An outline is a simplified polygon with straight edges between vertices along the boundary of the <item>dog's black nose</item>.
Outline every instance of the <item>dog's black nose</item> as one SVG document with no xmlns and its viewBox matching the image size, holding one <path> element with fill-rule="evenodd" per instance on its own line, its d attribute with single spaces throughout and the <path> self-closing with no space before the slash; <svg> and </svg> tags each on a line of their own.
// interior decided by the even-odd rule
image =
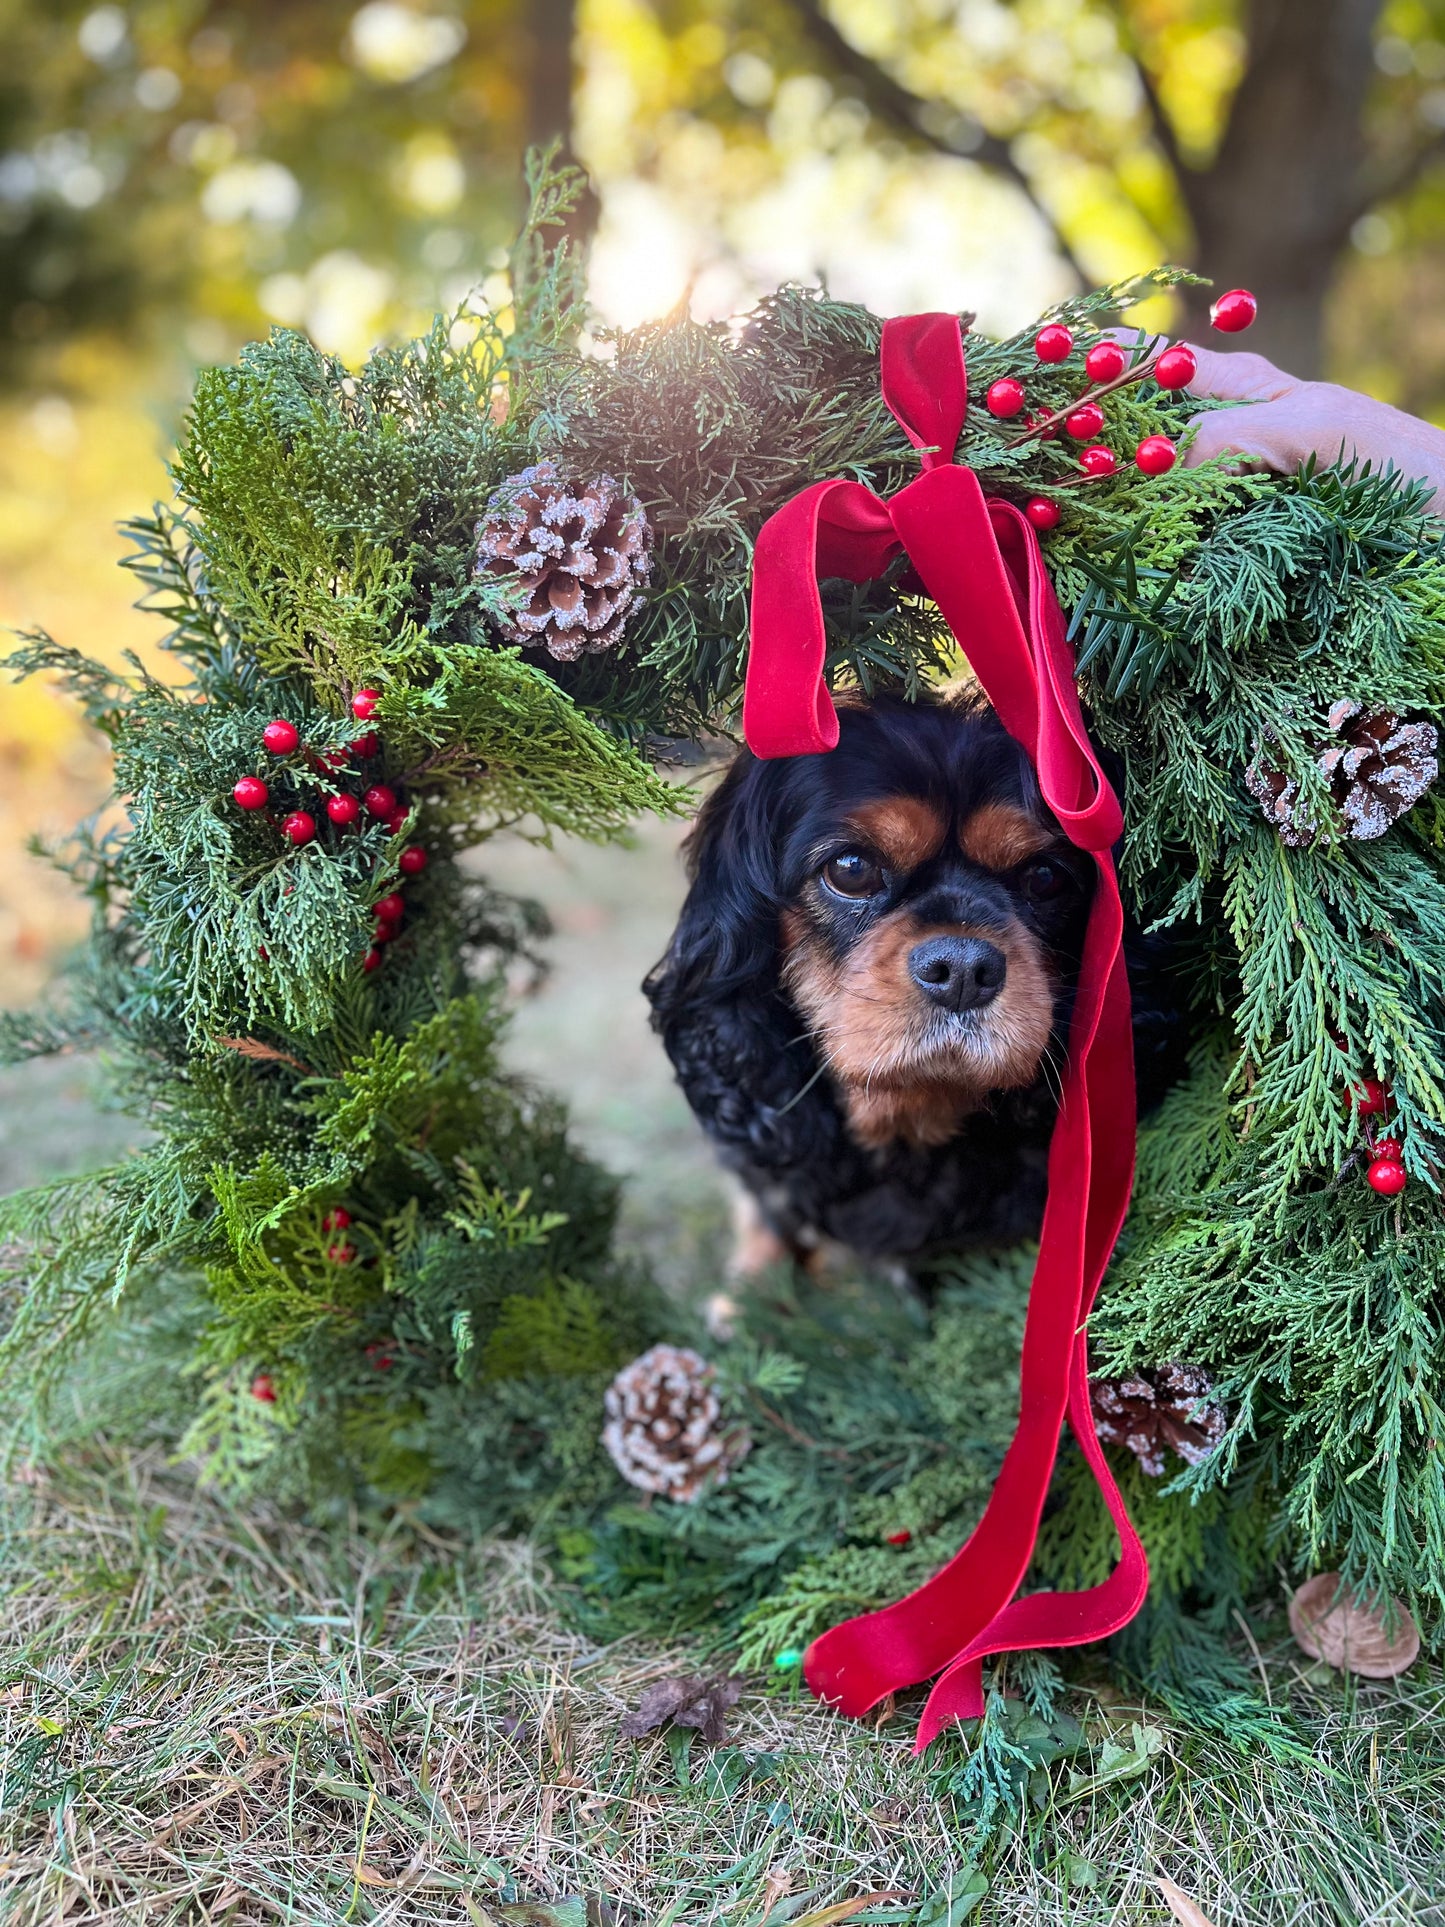
<svg viewBox="0 0 1445 1927">
<path fill-rule="evenodd" d="M 922 942 L 909 954 L 908 965 L 911 977 L 929 999 L 954 1013 L 982 1007 L 991 1002 L 1003 987 L 1007 972 L 1007 960 L 1001 949 L 979 938 L 942 936 Z"/>
</svg>

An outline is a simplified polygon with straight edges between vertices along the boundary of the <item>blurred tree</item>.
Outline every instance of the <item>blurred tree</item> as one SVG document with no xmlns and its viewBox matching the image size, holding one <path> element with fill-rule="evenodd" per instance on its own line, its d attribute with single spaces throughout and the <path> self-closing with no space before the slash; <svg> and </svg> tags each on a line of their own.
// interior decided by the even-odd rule
<svg viewBox="0 0 1445 1927">
<path fill-rule="evenodd" d="M 515 221 L 525 124 L 526 24 L 510 0 L 470 0 L 466 8 L 418 10 L 391 0 L 246 0 L 246 5 L 173 0 L 85 7 L 44 0 L 0 0 L 0 353 L 55 342 L 93 323 L 156 328 L 173 339 L 177 310 L 194 318 L 189 348 L 199 358 L 224 353 L 271 318 L 306 323 L 327 345 L 355 353 L 386 327 L 454 298 L 484 275 Z"/>
<path fill-rule="evenodd" d="M 1090 280 L 1171 256 L 1261 294 L 1257 345 L 1304 372 L 1322 367 L 1327 333 L 1338 364 L 1418 407 L 1438 407 L 1445 392 L 1445 342 L 1433 321 L 1445 283 L 1438 217 L 1445 179 L 1445 0 L 362 0 L 136 0 L 129 7 L 64 0 L 0 0 L 0 360 L 101 323 L 138 328 L 205 359 L 275 319 L 298 322 L 348 354 L 484 278 L 517 210 L 519 152 L 528 139 L 575 141 L 606 193 L 628 178 L 666 182 L 683 223 L 717 238 L 734 212 L 805 161 L 838 168 L 915 149 L 999 176 L 1037 209 L 1063 261 Z"/>
<path fill-rule="evenodd" d="M 1440 0 L 655 0 L 655 14 L 669 46 L 665 81 L 654 46 L 639 52 L 635 65 L 648 113 L 633 112 L 632 161 L 641 173 L 661 165 L 686 121 L 724 130 L 730 167 L 754 190 L 781 119 L 797 118 L 802 80 L 817 76 L 830 91 L 812 110 L 820 146 L 904 144 L 979 165 L 1013 182 L 1039 211 L 1072 270 L 1090 280 L 1162 257 L 1187 260 L 1225 286 L 1247 284 L 1261 296 L 1262 314 L 1251 343 L 1304 373 L 1321 371 L 1327 301 L 1364 252 L 1373 263 L 1397 241 L 1435 257 L 1437 225 L 1411 211 L 1436 205 L 1445 181 L 1445 9 Z M 696 60 L 700 18 L 720 36 L 726 58 Z M 614 37 L 630 12 L 625 0 L 592 0 Z M 1361 328 L 1337 337 L 1357 351 Z"/>
<path fill-rule="evenodd" d="M 1325 304 L 1358 226 L 1409 195 L 1445 156 L 1445 96 L 1437 84 L 1445 73 L 1445 9 L 1422 0 L 1120 0 L 1072 9 L 1112 31 L 1094 45 L 1128 68 L 1134 118 L 1168 168 L 1170 192 L 1161 206 L 1156 188 L 1131 195 L 1167 250 L 1193 262 L 1224 286 L 1246 284 L 1261 297 L 1262 313 L 1254 343 L 1300 373 L 1321 372 Z M 819 51 L 840 75 L 858 83 L 869 111 L 904 134 L 1002 168 L 1047 208 L 1047 194 L 1019 164 L 1014 145 L 1030 129 L 1092 158 L 1099 154 L 1099 129 L 1119 116 L 1091 110 L 1080 98 L 1077 75 L 1063 71 L 1051 86 L 1016 39 L 990 60 L 997 33 L 977 32 L 988 15 L 1005 11 L 961 1 L 950 18 L 920 4 L 912 29 L 909 65 L 939 72 L 939 34 L 958 35 L 967 50 L 982 42 L 981 89 L 964 87 L 956 99 L 900 84 L 893 63 L 867 58 L 848 30 L 867 15 L 840 4 L 837 22 L 821 0 L 792 0 Z M 1023 38 L 1045 38 L 1060 9 L 1017 0 L 1008 9 Z M 1117 130 L 1114 154 L 1124 164 L 1134 143 Z M 1120 191 L 1131 194 L 1130 167 L 1115 168 Z M 1014 77 L 1034 80 L 1033 88 L 1014 86 L 1011 110 L 1005 98 Z M 1202 298 L 1189 317 L 1196 330 L 1206 323 Z"/>
</svg>

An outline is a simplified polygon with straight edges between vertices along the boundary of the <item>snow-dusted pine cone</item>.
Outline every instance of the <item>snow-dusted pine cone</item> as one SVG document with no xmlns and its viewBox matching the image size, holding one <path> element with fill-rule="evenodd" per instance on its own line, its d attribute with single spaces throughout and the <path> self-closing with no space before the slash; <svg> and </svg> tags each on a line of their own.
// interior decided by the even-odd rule
<svg viewBox="0 0 1445 1927">
<path fill-rule="evenodd" d="M 563 479 L 554 464 L 544 461 L 506 480 L 490 499 L 476 531 L 477 559 L 474 573 L 516 588 L 506 614 L 496 618 L 508 640 L 530 646 L 544 645 L 553 657 L 564 662 L 617 646 L 652 571 L 652 532 L 641 504 L 607 474 L 579 486 Z"/>
<path fill-rule="evenodd" d="M 1306 848 L 1315 838 L 1317 827 L 1312 818 L 1299 809 L 1299 784 L 1279 770 L 1268 766 L 1257 747 L 1254 760 L 1245 772 L 1245 784 L 1287 847 Z"/>
<path fill-rule="evenodd" d="M 1329 726 L 1343 740 L 1324 749 L 1318 764 L 1328 778 L 1352 840 L 1377 839 L 1421 798 L 1438 777 L 1437 730 L 1430 722 L 1406 722 L 1389 710 L 1363 711 L 1360 704 L 1347 700 L 1334 704 L 1329 713 Z"/>
<path fill-rule="evenodd" d="M 624 1478 L 638 1488 L 684 1502 L 696 1499 L 709 1482 L 722 1483 L 751 1447 L 751 1439 L 743 1429 L 724 1430 L 720 1405 L 713 1388 L 713 1369 L 692 1349 L 659 1343 L 620 1371 L 606 1392 L 603 1443 Z"/>
<path fill-rule="evenodd" d="M 1169 1447 L 1190 1466 L 1198 1463 L 1216 1447 L 1227 1429 L 1224 1409 L 1213 1400 L 1214 1384 L 1208 1372 L 1201 1367 L 1174 1363 L 1113 1380 L 1091 1380 L 1090 1393 L 1098 1437 L 1104 1442 L 1125 1445 L 1139 1459 L 1144 1471 L 1153 1478 L 1165 1472 L 1165 1448 Z"/>
<path fill-rule="evenodd" d="M 1343 819 L 1344 834 L 1355 841 L 1379 838 L 1424 795 L 1438 775 L 1438 740 L 1435 726 L 1427 722 L 1408 723 L 1387 709 L 1364 711 L 1360 704 L 1346 698 L 1329 709 L 1328 721 L 1335 738 L 1320 748 L 1316 761 Z M 1258 748 L 1245 777 L 1246 785 L 1288 847 L 1306 847 L 1314 840 L 1320 826 L 1301 807 L 1297 781 L 1270 765 L 1267 753 Z"/>
</svg>

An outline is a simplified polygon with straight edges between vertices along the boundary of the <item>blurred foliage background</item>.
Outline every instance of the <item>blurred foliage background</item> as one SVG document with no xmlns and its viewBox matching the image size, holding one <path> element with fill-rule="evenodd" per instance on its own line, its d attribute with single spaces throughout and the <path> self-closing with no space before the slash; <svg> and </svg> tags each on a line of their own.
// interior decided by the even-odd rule
<svg viewBox="0 0 1445 1927">
<path fill-rule="evenodd" d="M 1016 327 L 1063 290 L 1172 258 L 1259 294 L 1263 315 L 1250 343 L 1302 373 L 1328 374 L 1445 421 L 1445 0 L 414 0 L 136 0 L 132 5 L 0 0 L 0 623 L 36 625 L 106 658 L 149 645 L 148 625 L 130 611 L 113 522 L 164 489 L 164 457 L 195 371 L 276 322 L 299 325 L 348 358 L 472 296 L 504 298 L 497 268 L 520 203 L 520 156 L 527 142 L 557 137 L 591 171 L 596 198 L 586 211 L 593 295 L 605 319 L 631 324 L 688 300 L 697 314 L 726 315 L 781 279 L 816 277 L 886 313 L 934 305 L 976 309 L 984 327 Z M 46 690 L 0 689 L 0 995 L 29 998 L 84 918 L 63 884 L 21 853 L 28 834 L 57 835 L 102 800 L 107 776 L 98 752 Z M 1199 314 L 1156 317 L 1187 332 Z"/>
</svg>

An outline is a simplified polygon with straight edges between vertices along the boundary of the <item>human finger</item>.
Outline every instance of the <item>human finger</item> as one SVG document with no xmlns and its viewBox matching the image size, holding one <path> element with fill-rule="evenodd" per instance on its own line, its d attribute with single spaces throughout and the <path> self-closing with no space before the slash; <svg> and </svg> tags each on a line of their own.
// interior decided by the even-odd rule
<svg viewBox="0 0 1445 1927">
<path fill-rule="evenodd" d="M 1294 438 L 1271 432 L 1274 424 L 1258 419 L 1270 413 L 1268 403 L 1256 407 L 1214 412 L 1194 417 L 1188 427 L 1194 431 L 1184 457 L 1185 466 L 1192 467 L 1220 457 L 1234 458 L 1240 468 L 1262 468 L 1284 474 L 1299 466 L 1292 445 Z"/>
<path fill-rule="evenodd" d="M 1188 343 L 1196 361 L 1196 373 L 1187 386 L 1187 393 L 1203 398 L 1268 402 L 1281 399 L 1301 385 L 1300 380 L 1277 367 L 1263 356 L 1247 351 L 1224 352 Z"/>
</svg>

